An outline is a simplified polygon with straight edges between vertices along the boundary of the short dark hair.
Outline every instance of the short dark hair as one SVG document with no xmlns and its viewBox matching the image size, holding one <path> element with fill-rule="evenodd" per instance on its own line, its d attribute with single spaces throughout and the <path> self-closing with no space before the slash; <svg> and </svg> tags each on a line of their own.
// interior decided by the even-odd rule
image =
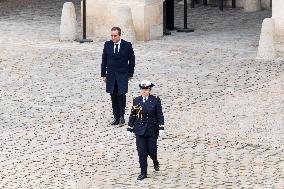
<svg viewBox="0 0 284 189">
<path fill-rule="evenodd" d="M 120 37 L 121 33 L 121 28 L 117 27 L 113 27 L 112 26 L 111 31 L 116 31 L 117 30 Z"/>
</svg>

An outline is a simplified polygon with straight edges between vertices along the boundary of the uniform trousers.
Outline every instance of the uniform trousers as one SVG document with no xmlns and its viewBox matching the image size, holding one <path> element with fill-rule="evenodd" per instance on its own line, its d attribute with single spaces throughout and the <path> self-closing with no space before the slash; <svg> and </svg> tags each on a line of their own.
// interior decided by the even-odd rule
<svg viewBox="0 0 284 189">
<path fill-rule="evenodd" d="M 136 135 L 136 144 L 139 158 L 139 162 L 141 170 L 141 174 L 147 175 L 147 160 L 148 154 L 153 161 L 155 163 L 153 164 L 158 163 L 157 156 L 157 137 L 150 136 L 146 136 Z"/>
</svg>

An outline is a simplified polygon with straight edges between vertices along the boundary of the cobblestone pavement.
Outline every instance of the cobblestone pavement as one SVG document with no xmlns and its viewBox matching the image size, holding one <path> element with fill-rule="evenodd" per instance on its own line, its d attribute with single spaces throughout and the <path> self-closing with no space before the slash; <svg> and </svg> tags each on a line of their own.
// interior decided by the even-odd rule
<svg viewBox="0 0 284 189">
<path fill-rule="evenodd" d="M 100 78 L 100 63 L 103 41 L 98 41 L 90 44 L 62 43 L 57 40 L 60 17 L 60 11 L 63 1 L 49 2 L 40 1 L 32 5 L 36 1 L 21 0 L 16 4 L 11 1 L 0 1 L 1 14 L 0 19 L 0 95 L 0 188 L 40 188 L 165 188 L 284 188 L 284 175 L 283 78 L 284 67 L 283 60 L 267 61 L 255 59 L 262 19 L 270 16 L 270 12 L 245 13 L 240 9 L 227 8 L 221 13 L 216 6 L 200 7 L 189 11 L 189 24 L 197 30 L 189 34 L 176 33 L 158 40 L 144 43 L 140 42 L 134 45 L 137 58 L 135 77 L 130 83 L 130 90 L 127 96 L 127 116 L 131 105 L 131 99 L 139 93 L 137 82 L 146 77 L 157 85 L 153 92 L 161 96 L 166 120 L 166 136 L 158 141 L 159 146 L 158 150 L 161 170 L 155 173 L 149 160 L 149 177 L 141 182 L 136 181 L 139 168 L 134 138 L 126 139 L 126 125 L 122 127 L 110 127 L 111 115 L 110 97 L 105 92 L 105 88 Z M 182 11 L 177 11 L 177 26 L 181 25 Z M 177 4 L 176 9 L 181 10 L 181 6 Z"/>
</svg>

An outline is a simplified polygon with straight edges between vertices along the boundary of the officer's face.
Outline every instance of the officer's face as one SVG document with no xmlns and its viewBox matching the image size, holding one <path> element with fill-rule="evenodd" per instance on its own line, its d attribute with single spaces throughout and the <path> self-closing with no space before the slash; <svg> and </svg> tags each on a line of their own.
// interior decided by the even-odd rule
<svg viewBox="0 0 284 189">
<path fill-rule="evenodd" d="M 120 41 L 120 37 L 121 37 L 118 32 L 118 30 L 114 30 L 116 31 L 111 31 L 111 38 L 114 43 L 116 43 Z"/>
<path fill-rule="evenodd" d="M 151 89 L 141 89 L 141 95 L 144 96 L 149 96 Z"/>
</svg>

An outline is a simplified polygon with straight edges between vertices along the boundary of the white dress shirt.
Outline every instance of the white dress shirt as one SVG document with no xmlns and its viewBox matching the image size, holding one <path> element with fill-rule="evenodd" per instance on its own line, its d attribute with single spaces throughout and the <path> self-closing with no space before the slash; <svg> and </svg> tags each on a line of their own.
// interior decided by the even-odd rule
<svg viewBox="0 0 284 189">
<path fill-rule="evenodd" d="M 144 96 L 146 97 L 143 97 L 143 101 L 144 103 L 148 100 L 148 96 Z"/>
</svg>

